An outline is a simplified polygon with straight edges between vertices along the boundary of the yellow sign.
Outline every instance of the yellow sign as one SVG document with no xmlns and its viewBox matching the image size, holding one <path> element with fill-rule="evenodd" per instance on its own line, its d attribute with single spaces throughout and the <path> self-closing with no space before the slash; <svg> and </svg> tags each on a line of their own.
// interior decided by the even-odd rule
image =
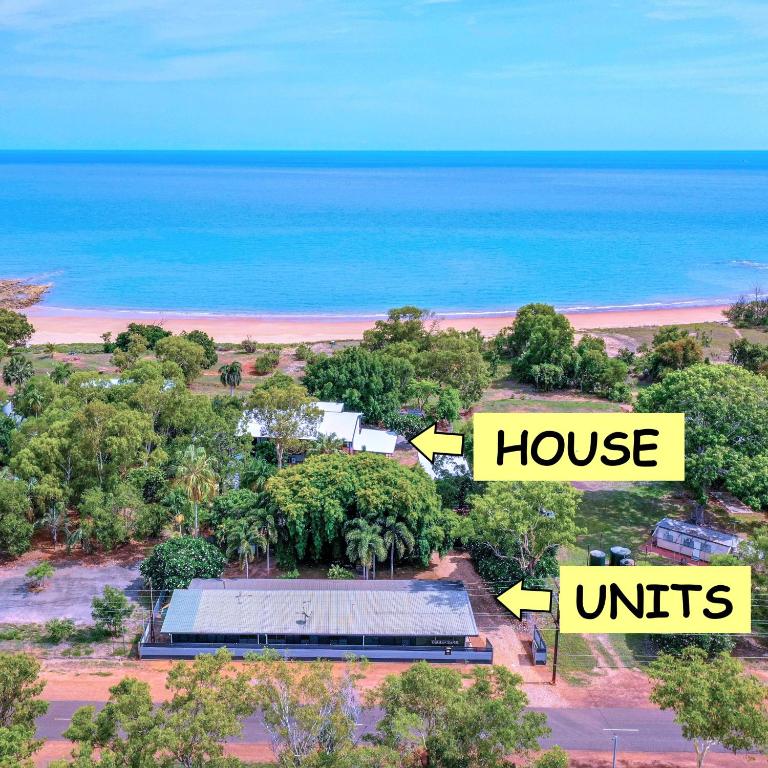
<svg viewBox="0 0 768 768">
<path fill-rule="evenodd" d="M 508 414 L 476 413 L 474 417 L 474 479 L 482 481 L 518 480 L 597 481 L 678 481 L 684 479 L 684 414 L 646 413 Z"/>
<path fill-rule="evenodd" d="M 751 633 L 751 571 L 749 566 L 672 566 L 668 567 L 652 566 L 563 566 L 560 570 L 560 585 L 559 602 L 561 632 L 569 633 Z"/>
</svg>

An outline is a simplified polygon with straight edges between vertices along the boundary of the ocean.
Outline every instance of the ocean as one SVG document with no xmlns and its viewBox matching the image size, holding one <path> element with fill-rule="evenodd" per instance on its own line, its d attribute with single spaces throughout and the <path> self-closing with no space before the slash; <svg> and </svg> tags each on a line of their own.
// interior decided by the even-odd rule
<svg viewBox="0 0 768 768">
<path fill-rule="evenodd" d="M 0 152 L 0 276 L 25 276 L 54 283 L 46 304 L 51 307 L 302 316 L 375 316 L 396 305 L 414 304 L 446 314 L 500 313 L 540 300 L 564 309 L 670 306 L 727 302 L 768 282 L 768 152 L 726 152 L 382 153 L 374 152 Z"/>
</svg>

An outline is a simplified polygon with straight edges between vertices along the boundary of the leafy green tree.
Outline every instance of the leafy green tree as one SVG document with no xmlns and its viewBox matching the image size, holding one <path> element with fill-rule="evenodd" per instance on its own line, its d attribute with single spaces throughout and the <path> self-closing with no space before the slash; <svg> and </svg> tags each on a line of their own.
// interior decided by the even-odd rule
<svg viewBox="0 0 768 768">
<path fill-rule="evenodd" d="M 44 561 L 26 571 L 26 577 L 29 581 L 29 590 L 38 591 L 44 588 L 46 581 L 54 575 L 55 571 L 54 567 L 47 561 Z"/>
<path fill-rule="evenodd" d="M 391 675 L 371 694 L 369 702 L 382 708 L 385 713 L 378 727 L 383 743 L 405 754 L 422 755 L 429 765 L 438 768 L 504 768 L 509 754 L 522 755 L 539 748 L 539 739 L 549 734 L 544 714 L 524 711 L 528 700 L 521 688 L 522 679 L 504 667 L 476 668 L 470 676 L 471 685 L 465 686 L 461 672 L 444 667 L 432 666 L 422 660 L 399 675 Z"/>
<path fill-rule="evenodd" d="M 205 366 L 206 358 L 206 352 L 203 347 L 187 338 L 169 336 L 159 340 L 155 346 L 155 354 L 161 362 L 172 362 L 177 364 L 182 371 L 187 385 L 199 376 Z"/>
<path fill-rule="evenodd" d="M 65 384 L 73 372 L 72 364 L 67 362 L 59 361 L 55 362 L 49 375 L 52 381 L 57 384 Z"/>
<path fill-rule="evenodd" d="M 113 637 L 123 633 L 127 619 L 134 613 L 134 607 L 123 592 L 116 588 L 106 585 L 101 597 L 95 596 L 92 601 L 92 617 L 97 627 Z"/>
<path fill-rule="evenodd" d="M 697 761 L 697 768 L 702 768 L 710 748 L 718 743 L 733 752 L 751 750 L 768 751 L 768 687 L 755 676 L 746 674 L 742 662 L 723 653 L 708 661 L 705 650 L 690 647 L 680 656 L 661 655 L 650 665 L 649 672 L 653 685 L 651 700 L 664 710 L 672 710 L 685 738 L 693 742 Z"/>
<path fill-rule="evenodd" d="M 429 345 L 431 333 L 435 324 L 434 315 L 428 310 L 409 305 L 388 310 L 387 320 L 376 321 L 373 328 L 364 332 L 363 345 L 372 350 L 380 350 L 394 344 L 405 343 L 413 344 L 417 349 L 424 349 Z"/>
<path fill-rule="evenodd" d="M 154 589 L 161 590 L 183 589 L 188 587 L 193 578 L 219 578 L 223 572 L 226 565 L 226 559 L 219 549 L 201 538 L 178 536 L 156 546 L 140 566 L 140 571 L 145 581 L 151 580 Z"/>
<path fill-rule="evenodd" d="M 4 342 L 8 347 L 21 347 L 26 345 L 34 332 L 34 328 L 28 321 L 26 316 L 8 309 L 0 308 L 0 341 Z"/>
<path fill-rule="evenodd" d="M 411 380 L 414 374 L 413 365 L 407 360 L 391 357 L 363 347 L 349 347 L 331 356 L 319 356 L 305 367 L 304 384 L 310 392 L 322 400 L 343 401 L 347 409 L 361 411 L 366 421 L 373 423 L 386 422 L 399 412 L 401 406 L 407 399 Z"/>
<path fill-rule="evenodd" d="M 482 335 L 475 329 L 465 333 L 451 329 L 432 335 L 430 348 L 420 356 L 418 367 L 420 373 L 446 387 L 453 388 L 459 392 L 463 406 L 468 407 L 479 400 L 490 383 L 490 370 L 483 353 L 484 345 Z"/>
<path fill-rule="evenodd" d="M 34 374 L 34 369 L 31 361 L 26 358 L 23 354 L 17 353 L 13 353 L 3 368 L 2 378 L 4 383 L 8 386 L 12 386 L 17 389 L 23 386 Z"/>
<path fill-rule="evenodd" d="M 650 636 L 658 649 L 662 652 L 671 655 L 681 655 L 688 647 L 695 647 L 703 649 L 709 658 L 724 652 L 730 653 L 736 645 L 731 635 L 723 634 L 661 634 Z"/>
<path fill-rule="evenodd" d="M 206 369 L 214 366 L 218 361 L 218 356 L 214 339 L 202 330 L 194 330 L 181 333 L 182 337 L 201 346 L 205 353 L 203 364 Z"/>
<path fill-rule="evenodd" d="M 568 483 L 546 482 L 514 482 L 489 483 L 485 493 L 471 498 L 471 519 L 474 540 L 480 548 L 489 551 L 499 560 L 511 562 L 520 578 L 533 579 L 540 576 L 539 565 L 547 556 L 555 556 L 559 547 L 572 545 L 584 531 L 578 527 L 576 520 L 581 494 Z"/>
<path fill-rule="evenodd" d="M 360 676 L 361 665 L 348 663 L 340 675 L 334 675 L 331 662 L 319 660 L 307 663 L 298 663 L 286 660 L 273 651 L 268 651 L 258 657 L 251 657 L 248 666 L 249 677 L 254 681 L 255 694 L 281 768 L 305 768 L 312 765 L 338 765 L 333 760 L 355 747 L 355 728 L 361 709 L 354 683 Z"/>
<path fill-rule="evenodd" d="M 386 556 L 386 547 L 379 526 L 359 518 L 348 522 L 345 528 L 346 554 L 351 562 L 358 563 L 362 566 L 365 580 L 369 579 L 369 571 L 373 567 L 375 577 L 375 564 L 377 560 L 383 560 Z"/>
<path fill-rule="evenodd" d="M 340 454 L 310 456 L 301 464 L 285 469 L 269 480 L 266 488 L 268 507 L 273 510 L 279 538 L 278 554 L 284 562 L 297 562 L 308 558 L 318 561 L 341 560 L 346 550 L 344 535 L 346 522 L 361 517 L 374 525 L 392 516 L 405 523 L 415 539 L 412 558 L 426 565 L 434 551 L 446 552 L 453 542 L 454 514 L 443 510 L 431 479 L 420 469 L 407 468 L 385 457 L 374 454 L 363 453 L 354 455 Z"/>
<path fill-rule="evenodd" d="M 544 389 L 558 388 L 564 385 L 573 363 L 573 352 L 574 331 L 567 317 L 556 312 L 553 306 L 542 304 L 529 304 L 522 307 L 517 311 L 514 322 L 509 331 L 502 331 L 503 337 L 498 341 L 510 359 L 513 375 L 521 381 L 528 382 Z M 546 370 L 540 367 L 547 366 Z"/>
<path fill-rule="evenodd" d="M 0 553 L 6 554 L 12 557 L 16 557 L 29 550 L 34 529 L 33 525 L 30 521 L 31 503 L 26 484 L 20 480 L 10 480 L 0 477 Z"/>
<path fill-rule="evenodd" d="M 585 333 L 580 339 L 574 350 L 573 371 L 572 375 L 574 385 L 579 387 L 583 391 L 590 392 L 604 396 L 608 396 L 619 385 L 625 384 L 628 371 L 627 365 L 619 359 L 608 357 L 603 339 Z"/>
<path fill-rule="evenodd" d="M 301 450 L 305 441 L 314 437 L 321 417 L 321 413 L 303 387 L 294 384 L 284 387 L 258 387 L 253 390 L 247 401 L 248 413 L 262 426 L 263 434 L 269 437 L 275 445 L 278 469 L 282 468 L 285 455 Z"/>
<path fill-rule="evenodd" d="M 735 364 L 741 366 L 754 373 L 759 373 L 764 375 L 768 375 L 768 344 L 760 344 L 751 342 L 747 339 L 743 338 L 739 338 L 730 345 L 730 361 Z"/>
<path fill-rule="evenodd" d="M 0 652 L 0 768 L 31 768 L 31 757 L 41 747 L 43 742 L 35 738 L 35 720 L 47 712 L 48 704 L 39 698 L 46 683 L 39 679 L 40 662 L 29 654 L 12 654 Z"/>
<path fill-rule="evenodd" d="M 132 335 L 138 335 L 144 338 L 148 349 L 155 349 L 157 342 L 164 338 L 171 336 L 170 332 L 157 325 L 148 324 L 130 323 L 125 331 L 121 332 L 115 339 L 115 346 L 121 350 L 126 351 L 132 342 Z"/>
<path fill-rule="evenodd" d="M 434 421 L 442 421 L 453 422 L 459 420 L 462 403 L 461 393 L 453 387 L 445 387 L 438 392 L 437 402 L 428 404 L 426 411 L 428 418 Z"/>
<path fill-rule="evenodd" d="M 685 413 L 686 482 L 703 500 L 711 488 L 723 487 L 754 508 L 768 507 L 768 380 L 739 367 L 728 365 L 699 365 L 667 374 L 662 381 L 644 389 L 638 397 L 637 410 L 641 412 Z"/>
<path fill-rule="evenodd" d="M 242 364 L 236 360 L 230 363 L 223 365 L 219 368 L 219 378 L 222 385 L 228 387 L 230 391 L 230 395 L 234 396 L 235 388 L 241 385 L 242 379 Z"/>
<path fill-rule="evenodd" d="M 753 620 L 760 621 L 768 621 L 768 601 L 765 600 L 765 596 L 768 592 L 768 526 L 763 525 L 755 527 L 747 540 L 742 542 L 736 554 L 722 555 L 713 555 L 711 564 L 719 566 L 726 565 L 747 565 L 751 567 L 752 573 L 753 611 Z"/>
<path fill-rule="evenodd" d="M 110 551 L 127 542 L 130 536 L 130 528 L 125 514 L 125 510 L 113 494 L 104 492 L 97 488 L 87 490 L 84 494 L 78 510 L 81 518 L 89 521 L 91 528 L 91 537 L 106 551 Z"/>
<path fill-rule="evenodd" d="M 652 381 L 660 380 L 671 371 L 681 370 L 704 361 L 702 346 L 694 337 L 686 334 L 684 338 L 666 341 L 655 345 L 645 360 L 645 371 L 648 378 Z"/>
<path fill-rule="evenodd" d="M 119 370 L 123 371 L 132 366 L 144 355 L 146 354 L 149 348 L 147 340 L 144 336 L 137 333 L 132 333 L 129 336 L 126 344 L 120 347 L 116 347 L 113 353 L 112 362 Z"/>
<path fill-rule="evenodd" d="M 211 502 L 218 491 L 218 481 L 212 461 L 203 447 L 191 445 L 186 449 L 176 470 L 176 483 L 183 489 L 193 506 L 194 521 L 193 532 L 195 536 L 199 536 L 199 504 Z"/>
</svg>

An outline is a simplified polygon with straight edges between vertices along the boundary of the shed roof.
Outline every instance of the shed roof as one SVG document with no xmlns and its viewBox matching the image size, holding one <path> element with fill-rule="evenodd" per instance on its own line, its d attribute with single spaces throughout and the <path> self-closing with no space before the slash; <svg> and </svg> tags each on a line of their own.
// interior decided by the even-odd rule
<svg viewBox="0 0 768 768">
<path fill-rule="evenodd" d="M 478 632 L 468 595 L 462 582 L 415 580 L 374 581 L 286 580 L 237 580 L 193 580 L 188 590 L 174 590 L 162 627 L 163 633 L 248 635 L 262 633 L 285 635 L 326 635 L 337 636 L 360 635 L 395 636 L 477 636 Z"/>
<path fill-rule="evenodd" d="M 664 518 L 656 525 L 656 531 L 660 528 L 670 530 L 685 535 L 720 544 L 724 546 L 737 547 L 742 538 L 734 533 L 725 532 L 688 522 L 668 518 Z"/>
<path fill-rule="evenodd" d="M 354 436 L 353 445 L 353 450 L 358 451 L 364 451 L 383 454 L 390 454 L 395 452 L 396 445 L 398 436 L 396 432 L 369 428 L 361 427 Z"/>
</svg>

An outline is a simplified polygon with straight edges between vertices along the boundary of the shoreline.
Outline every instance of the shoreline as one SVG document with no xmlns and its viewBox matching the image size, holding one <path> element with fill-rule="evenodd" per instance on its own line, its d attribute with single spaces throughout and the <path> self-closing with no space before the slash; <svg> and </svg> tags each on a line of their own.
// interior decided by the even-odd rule
<svg viewBox="0 0 768 768">
<path fill-rule="evenodd" d="M 385 315 L 369 317 L 321 316 L 257 316 L 129 310 L 67 309 L 39 305 L 25 310 L 35 328 L 31 343 L 74 343 L 99 342 L 103 333 L 110 332 L 114 335 L 125 329 L 129 322 L 156 323 L 175 333 L 197 329 L 205 331 L 219 343 L 238 343 L 249 336 L 257 342 L 272 343 L 289 343 L 360 339 L 364 331 Z M 605 328 L 620 328 L 725 321 L 722 312 L 728 305 L 712 305 L 606 309 L 563 312 L 577 331 Z M 441 328 L 453 328 L 463 331 L 476 327 L 487 337 L 513 322 L 514 313 L 468 314 L 438 317 Z"/>
</svg>

